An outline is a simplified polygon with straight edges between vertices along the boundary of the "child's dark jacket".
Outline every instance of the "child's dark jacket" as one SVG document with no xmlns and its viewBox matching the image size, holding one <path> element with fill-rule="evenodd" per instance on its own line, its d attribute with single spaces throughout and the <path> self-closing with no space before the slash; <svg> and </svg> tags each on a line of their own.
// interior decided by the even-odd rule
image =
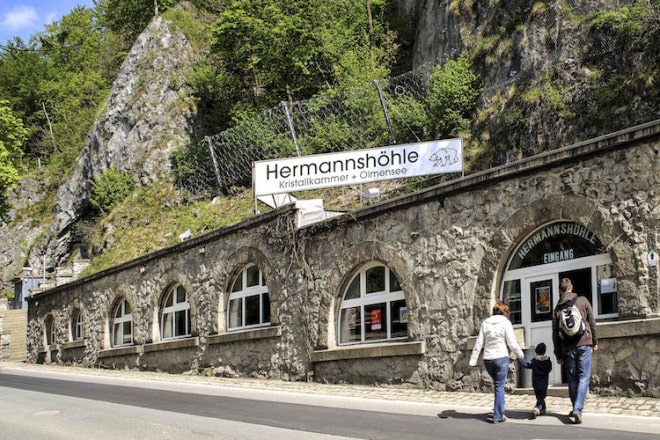
<svg viewBox="0 0 660 440">
<path fill-rule="evenodd" d="M 548 356 L 544 355 L 537 355 L 530 361 L 528 361 L 523 358 L 519 359 L 521 365 L 525 368 L 532 369 L 532 385 L 535 390 L 547 390 L 549 382 L 549 374 L 552 369 L 552 362 Z"/>
</svg>

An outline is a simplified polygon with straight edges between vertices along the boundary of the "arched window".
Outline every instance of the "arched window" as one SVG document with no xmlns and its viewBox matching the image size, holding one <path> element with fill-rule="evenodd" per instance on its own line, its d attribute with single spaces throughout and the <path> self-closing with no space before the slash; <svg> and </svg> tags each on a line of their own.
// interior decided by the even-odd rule
<svg viewBox="0 0 660 440">
<path fill-rule="evenodd" d="M 180 285 L 176 285 L 167 292 L 163 305 L 161 319 L 161 335 L 162 339 L 170 339 L 191 336 L 190 321 L 190 305 L 186 291 L 184 287 Z"/>
<path fill-rule="evenodd" d="M 71 326 L 71 337 L 73 341 L 80 340 L 84 338 L 84 320 L 82 311 L 79 309 L 75 309 L 72 315 Z"/>
<path fill-rule="evenodd" d="M 249 265 L 240 272 L 235 279 L 232 285 L 229 298 L 228 327 L 231 330 L 267 325 L 270 323 L 270 304 L 268 290 L 266 284 L 266 280 L 263 274 L 256 265 Z"/>
<path fill-rule="evenodd" d="M 124 299 L 118 304 L 113 313 L 112 332 L 112 345 L 114 346 L 133 345 L 133 321 L 131 308 L 129 303 Z"/>
<path fill-rule="evenodd" d="M 407 338 L 408 322 L 407 308 L 404 294 L 397 278 L 386 266 L 376 263 L 372 263 L 365 266 L 353 277 L 344 294 L 340 308 L 339 319 L 339 344 L 349 344 L 401 339 Z"/>
<path fill-rule="evenodd" d="M 55 344 L 56 340 L 56 333 L 54 319 L 52 315 L 46 317 L 44 329 L 45 333 L 45 337 L 46 345 L 51 345 Z"/>
</svg>

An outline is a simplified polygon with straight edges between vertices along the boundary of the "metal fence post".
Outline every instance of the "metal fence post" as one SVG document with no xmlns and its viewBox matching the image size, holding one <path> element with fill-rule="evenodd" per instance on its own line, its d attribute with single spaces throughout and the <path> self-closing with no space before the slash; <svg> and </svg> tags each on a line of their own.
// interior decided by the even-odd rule
<svg viewBox="0 0 660 440">
<path fill-rule="evenodd" d="M 297 155 L 300 158 L 301 154 L 297 140 L 297 138 L 291 115 L 289 106 L 288 102 L 284 101 L 282 103 L 284 107 L 286 119 L 287 124 L 289 128 L 291 136 L 293 140 Z"/>
<path fill-rule="evenodd" d="M 223 182 L 221 177 L 217 159 L 213 145 L 209 136 L 205 137 L 205 138 L 208 144 L 209 149 L 213 164 L 216 177 L 219 187 L 219 188 L 222 192 L 223 186 Z"/>
<path fill-rule="evenodd" d="M 373 80 L 374 83 L 378 92 L 379 97 L 381 105 L 384 115 L 385 119 L 388 129 L 391 145 L 396 143 L 391 123 L 387 109 L 385 98 L 383 94 L 378 80 Z"/>
</svg>

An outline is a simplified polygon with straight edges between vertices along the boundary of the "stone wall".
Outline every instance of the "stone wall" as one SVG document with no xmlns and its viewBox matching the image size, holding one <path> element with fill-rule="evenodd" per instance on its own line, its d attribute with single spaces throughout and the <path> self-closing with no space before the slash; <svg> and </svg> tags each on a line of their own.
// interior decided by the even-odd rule
<svg viewBox="0 0 660 440">
<path fill-rule="evenodd" d="M 648 249 L 657 249 L 660 232 L 660 170 L 658 166 L 660 121 L 478 173 L 298 230 L 295 226 L 295 210 L 288 206 L 88 277 L 34 296 L 29 307 L 29 360 L 49 361 L 173 371 L 206 371 L 228 376 L 239 375 L 328 382 L 393 383 L 444 390 L 480 390 L 491 383 L 482 370 L 468 368 L 469 343 L 498 295 L 502 274 L 511 253 L 528 234 L 548 222 L 561 220 L 578 222 L 597 234 L 610 255 L 618 283 L 618 321 L 603 326 L 610 329 L 600 336 L 603 352 L 594 368 L 594 384 L 603 389 L 650 393 L 658 389 L 658 319 L 658 268 L 645 264 Z M 382 262 L 396 275 L 404 292 L 408 309 L 408 340 L 391 343 L 337 346 L 336 324 L 341 296 L 353 275 L 365 262 Z M 233 277 L 248 263 L 255 263 L 265 275 L 271 302 L 270 327 L 229 333 L 225 326 L 228 294 Z M 179 283 L 191 294 L 192 338 L 160 342 L 158 319 L 162 294 L 174 283 Z M 110 312 L 121 297 L 132 303 L 135 347 L 112 348 L 109 343 Z M 85 311 L 87 334 L 84 347 L 67 348 L 69 322 L 75 306 Z M 57 327 L 57 343 L 45 347 L 44 321 L 50 313 Z M 631 330 L 640 336 L 632 352 L 620 339 Z M 630 320 L 646 322 L 643 332 L 628 329 Z M 515 385 L 516 375 L 512 370 L 511 385 Z"/>
</svg>

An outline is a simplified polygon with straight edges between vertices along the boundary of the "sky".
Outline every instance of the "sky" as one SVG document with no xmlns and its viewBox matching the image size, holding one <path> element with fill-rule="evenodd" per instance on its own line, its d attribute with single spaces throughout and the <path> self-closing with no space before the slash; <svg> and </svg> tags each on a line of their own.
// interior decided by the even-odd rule
<svg viewBox="0 0 660 440">
<path fill-rule="evenodd" d="M 63 16 L 68 14 L 77 6 L 94 7 L 93 0 L 0 0 L 0 45 L 4 44 L 18 36 L 26 43 L 30 36 L 45 30 L 45 25 L 60 20 Z"/>
</svg>

